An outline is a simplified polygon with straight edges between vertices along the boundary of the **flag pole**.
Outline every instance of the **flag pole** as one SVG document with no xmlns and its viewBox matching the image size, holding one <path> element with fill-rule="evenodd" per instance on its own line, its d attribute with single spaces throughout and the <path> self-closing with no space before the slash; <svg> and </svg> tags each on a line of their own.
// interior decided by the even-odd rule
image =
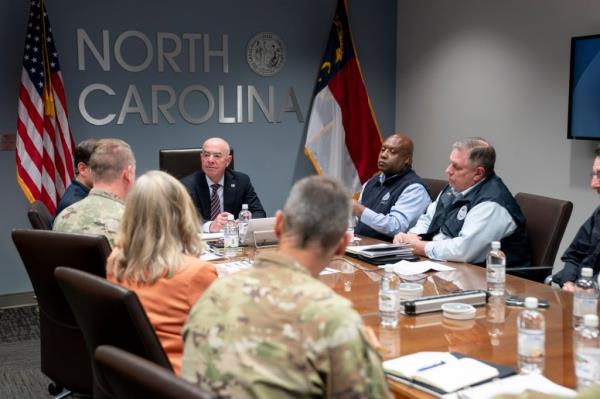
<svg viewBox="0 0 600 399">
<path fill-rule="evenodd" d="M 40 0 L 41 14 L 43 49 L 43 62 L 44 84 L 44 90 L 43 94 L 44 98 L 44 116 L 55 117 L 56 115 L 55 106 L 54 102 L 51 78 L 51 73 L 50 62 L 48 52 L 47 40 L 48 40 L 45 20 L 46 14 L 45 9 L 44 0 Z"/>
</svg>

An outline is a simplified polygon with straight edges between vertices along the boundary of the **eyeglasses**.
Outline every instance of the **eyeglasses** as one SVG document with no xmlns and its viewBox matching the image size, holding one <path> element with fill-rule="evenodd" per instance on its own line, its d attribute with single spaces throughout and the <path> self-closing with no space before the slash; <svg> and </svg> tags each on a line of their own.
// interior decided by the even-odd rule
<svg viewBox="0 0 600 399">
<path fill-rule="evenodd" d="M 203 151 L 201 153 L 201 157 L 207 159 L 211 157 L 211 156 L 216 159 L 219 160 L 224 158 L 224 154 L 219 152 L 215 152 Z"/>
</svg>

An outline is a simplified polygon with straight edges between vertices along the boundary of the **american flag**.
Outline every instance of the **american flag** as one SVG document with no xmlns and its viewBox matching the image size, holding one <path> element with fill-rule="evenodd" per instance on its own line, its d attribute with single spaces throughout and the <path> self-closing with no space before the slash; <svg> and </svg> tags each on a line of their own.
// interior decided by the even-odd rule
<svg viewBox="0 0 600 399">
<path fill-rule="evenodd" d="M 49 19 L 45 8 L 43 0 L 33 0 L 31 5 L 27 30 L 19 95 L 16 148 L 17 180 L 29 201 L 41 200 L 53 215 L 59 200 L 74 174 L 73 155 L 73 141 L 67 118 L 66 102 L 62 77 Z"/>
</svg>

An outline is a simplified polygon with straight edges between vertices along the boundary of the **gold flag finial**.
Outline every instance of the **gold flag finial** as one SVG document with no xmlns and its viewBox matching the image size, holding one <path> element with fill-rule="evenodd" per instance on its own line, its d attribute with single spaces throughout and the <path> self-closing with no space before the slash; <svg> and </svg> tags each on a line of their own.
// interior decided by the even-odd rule
<svg viewBox="0 0 600 399">
<path fill-rule="evenodd" d="M 56 117 L 55 105 L 54 100 L 52 93 L 50 79 L 45 79 L 44 90 L 43 94 L 44 98 L 44 115 L 51 117 Z"/>
</svg>

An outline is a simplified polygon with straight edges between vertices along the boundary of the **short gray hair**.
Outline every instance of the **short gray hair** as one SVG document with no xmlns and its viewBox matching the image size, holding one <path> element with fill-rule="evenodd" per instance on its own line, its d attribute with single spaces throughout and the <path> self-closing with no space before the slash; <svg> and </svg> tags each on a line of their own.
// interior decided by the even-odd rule
<svg viewBox="0 0 600 399">
<path fill-rule="evenodd" d="M 100 139 L 95 145 L 90 158 L 90 166 L 95 181 L 110 182 L 116 180 L 124 169 L 131 165 L 135 165 L 135 158 L 130 146 L 121 139 Z"/>
<path fill-rule="evenodd" d="M 473 137 L 457 141 L 452 145 L 453 149 L 465 150 L 469 151 L 469 160 L 472 165 L 477 167 L 479 166 L 483 167 L 486 176 L 492 174 L 494 171 L 496 156 L 494 147 L 485 139 L 478 137 Z"/>
<path fill-rule="evenodd" d="M 323 250 L 327 251 L 334 247 L 347 230 L 351 207 L 351 198 L 349 193 L 340 182 L 332 178 L 323 176 L 312 176 L 301 179 L 293 186 L 283 209 L 284 219 L 284 233 L 290 233 L 297 237 L 297 243 L 300 248 L 306 248 L 310 243 L 315 243 Z"/>
</svg>

